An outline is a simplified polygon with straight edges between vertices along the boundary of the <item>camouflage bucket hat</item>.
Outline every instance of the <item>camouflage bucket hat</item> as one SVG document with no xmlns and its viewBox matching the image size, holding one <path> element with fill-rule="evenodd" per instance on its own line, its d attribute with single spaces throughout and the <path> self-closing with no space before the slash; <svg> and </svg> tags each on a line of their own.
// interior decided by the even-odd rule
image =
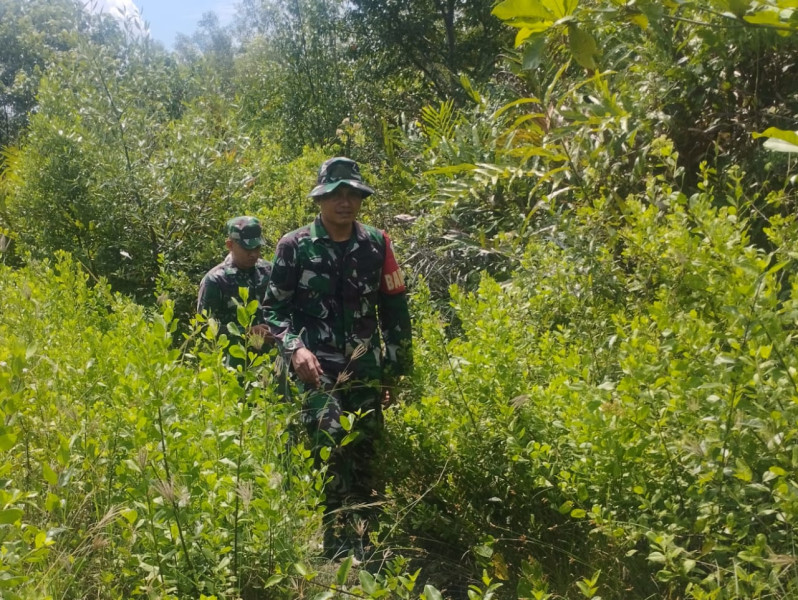
<svg viewBox="0 0 798 600">
<path fill-rule="evenodd" d="M 324 162 L 319 170 L 317 180 L 317 184 L 310 193 L 309 196 L 316 198 L 323 196 L 332 192 L 340 185 L 347 185 L 358 190 L 366 197 L 374 193 L 373 189 L 364 183 L 357 163 L 349 158 L 343 157 L 335 157 Z"/>
<path fill-rule="evenodd" d="M 260 223 L 257 218 L 249 216 L 238 216 L 228 220 L 226 224 L 226 232 L 229 239 L 233 240 L 248 251 L 259 247 L 265 245 L 265 241 L 262 236 L 262 229 Z"/>
</svg>

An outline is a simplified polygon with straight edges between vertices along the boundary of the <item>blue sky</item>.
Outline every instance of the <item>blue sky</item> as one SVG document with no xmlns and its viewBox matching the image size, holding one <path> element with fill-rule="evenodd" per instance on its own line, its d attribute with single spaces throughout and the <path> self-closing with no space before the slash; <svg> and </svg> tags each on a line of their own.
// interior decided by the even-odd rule
<svg viewBox="0 0 798 600">
<path fill-rule="evenodd" d="M 204 13 L 211 11 L 215 12 L 219 18 L 222 25 L 230 24 L 235 11 L 237 0 L 98 0 L 97 8 L 118 16 L 120 10 L 130 15 L 135 11 L 139 13 L 142 19 L 149 25 L 150 35 L 155 39 L 162 42 L 167 48 L 173 48 L 176 35 L 182 33 L 189 35 L 195 31 L 198 23 Z"/>
</svg>

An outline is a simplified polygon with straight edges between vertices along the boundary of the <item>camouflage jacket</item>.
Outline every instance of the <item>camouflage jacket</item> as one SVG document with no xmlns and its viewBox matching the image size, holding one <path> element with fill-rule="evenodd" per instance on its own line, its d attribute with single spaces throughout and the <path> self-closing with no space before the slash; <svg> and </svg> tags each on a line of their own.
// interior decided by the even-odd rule
<svg viewBox="0 0 798 600">
<path fill-rule="evenodd" d="M 353 235 L 343 247 L 337 248 L 317 216 L 313 223 L 285 235 L 277 245 L 273 269 L 265 300 L 266 321 L 272 333 L 281 345 L 286 359 L 290 365 L 290 353 L 304 346 L 316 355 L 325 373 L 336 375 L 344 370 L 351 371 L 356 379 L 371 379 L 407 374 L 412 367 L 411 325 L 405 288 L 387 236 L 380 230 L 355 222 Z M 352 362 L 352 353 L 362 343 L 367 352 Z"/>
<path fill-rule="evenodd" d="M 207 272 L 200 284 L 197 306 L 197 313 L 207 310 L 210 316 L 220 322 L 222 332 L 227 332 L 226 327 L 227 323 L 232 322 L 237 324 L 237 302 L 240 303 L 239 288 L 244 287 L 249 289 L 249 300 L 262 300 L 266 291 L 272 268 L 271 264 L 263 260 L 259 260 L 254 268 L 243 270 L 233 266 L 232 258 L 229 253 L 224 261 Z M 254 324 L 265 323 L 262 303 L 255 317 Z"/>
</svg>

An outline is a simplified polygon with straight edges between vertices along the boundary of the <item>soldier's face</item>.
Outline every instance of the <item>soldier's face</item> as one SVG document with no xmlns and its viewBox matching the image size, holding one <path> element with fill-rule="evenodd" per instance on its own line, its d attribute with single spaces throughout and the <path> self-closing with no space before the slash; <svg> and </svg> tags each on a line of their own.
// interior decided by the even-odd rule
<svg viewBox="0 0 798 600">
<path fill-rule="evenodd" d="M 254 267 L 261 255 L 261 247 L 249 250 L 243 247 L 233 240 L 228 239 L 226 245 L 232 256 L 233 264 L 240 269 L 248 269 Z"/>
<path fill-rule="evenodd" d="M 341 227 L 346 227 L 352 224 L 355 220 L 359 212 L 363 198 L 361 192 L 355 189 L 345 185 L 341 185 L 330 194 L 325 196 L 318 202 L 323 222 L 330 225 Z"/>
</svg>

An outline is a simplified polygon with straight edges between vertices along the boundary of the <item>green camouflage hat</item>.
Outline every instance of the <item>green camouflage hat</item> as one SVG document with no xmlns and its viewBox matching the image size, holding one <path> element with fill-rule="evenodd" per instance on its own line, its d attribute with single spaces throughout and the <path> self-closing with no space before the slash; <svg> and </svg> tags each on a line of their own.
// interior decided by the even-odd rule
<svg viewBox="0 0 798 600">
<path fill-rule="evenodd" d="M 265 241 L 262 236 L 262 229 L 260 223 L 257 218 L 250 216 L 238 216 L 228 220 L 226 224 L 226 231 L 228 238 L 236 242 L 242 247 L 249 250 L 265 245 Z"/>
<path fill-rule="evenodd" d="M 340 185 L 347 185 L 361 192 L 365 198 L 374 193 L 373 189 L 364 183 L 357 163 L 351 159 L 344 157 L 334 157 L 324 162 L 318 171 L 317 184 L 308 195 L 317 199 L 332 192 Z"/>
</svg>

